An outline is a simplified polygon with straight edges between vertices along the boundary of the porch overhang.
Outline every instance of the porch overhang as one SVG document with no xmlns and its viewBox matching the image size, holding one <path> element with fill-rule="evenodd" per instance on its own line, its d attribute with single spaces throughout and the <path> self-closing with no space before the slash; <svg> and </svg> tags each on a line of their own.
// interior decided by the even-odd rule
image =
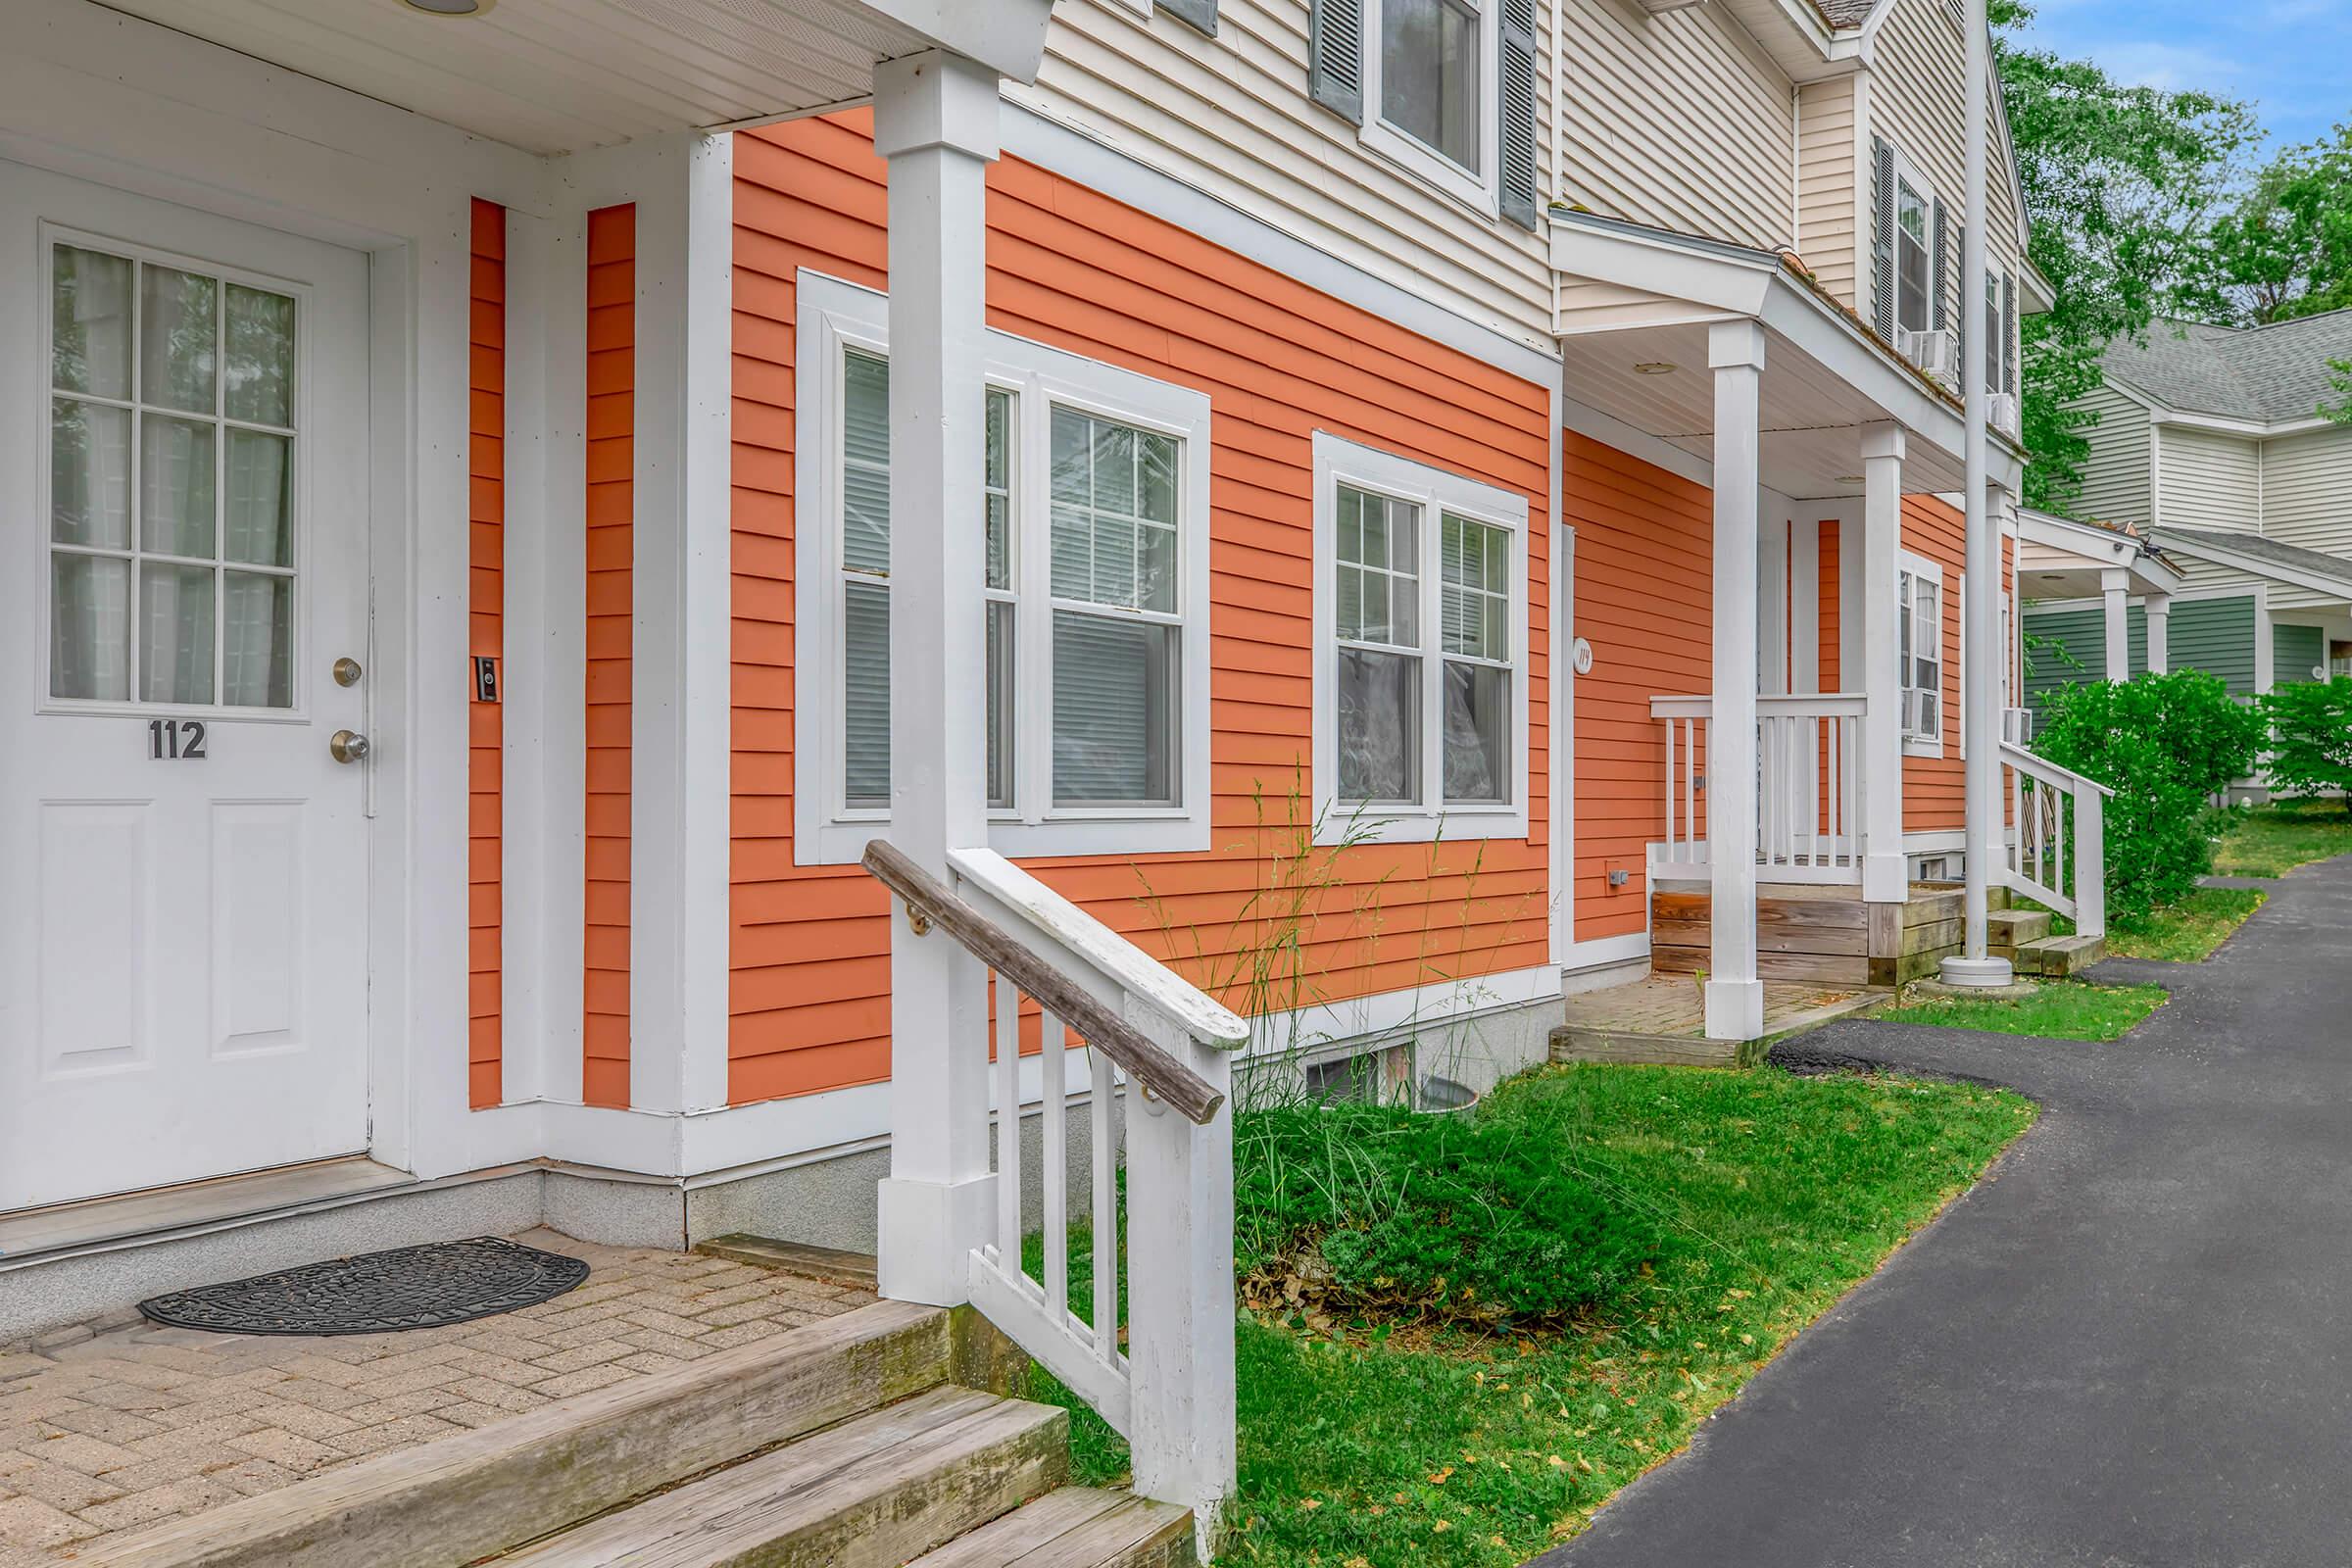
<svg viewBox="0 0 2352 1568">
<path fill-rule="evenodd" d="M 870 98 L 876 63 L 934 49 L 959 54 L 1004 76 L 1031 81 L 1042 63 L 1051 0 L 609 0 L 557 4 L 536 0 L 484 0 L 470 16 L 434 15 L 399 0 L 107 0 L 111 8 L 537 155 L 572 153 L 666 133 L 755 124 Z"/>
<path fill-rule="evenodd" d="M 1862 434 L 1869 426 L 1893 422 L 1913 436 L 1902 484 L 1907 492 L 1960 491 L 1964 483 L 1964 421 L 1959 404 L 1779 254 L 1555 207 L 1550 216 L 1550 260 L 1564 291 L 1555 320 L 1570 396 L 1704 460 L 1713 450 L 1713 405 L 1706 347 L 1709 328 L 1724 321 L 1754 320 L 1768 334 L 1760 412 L 1762 483 L 1793 500 L 1856 498 L 1863 494 Z M 1990 481 L 2014 494 L 2019 489 L 2024 456 L 2014 442 L 1993 431 Z"/>
<path fill-rule="evenodd" d="M 2155 553 L 2145 536 L 2091 522 L 2083 522 L 2023 508 L 2019 513 L 2018 595 L 2027 601 L 2095 599 L 2102 594 L 2106 572 L 2120 570 L 2127 574 L 2127 592 L 2132 596 L 2172 595 L 2183 586 L 2183 576 Z"/>
</svg>

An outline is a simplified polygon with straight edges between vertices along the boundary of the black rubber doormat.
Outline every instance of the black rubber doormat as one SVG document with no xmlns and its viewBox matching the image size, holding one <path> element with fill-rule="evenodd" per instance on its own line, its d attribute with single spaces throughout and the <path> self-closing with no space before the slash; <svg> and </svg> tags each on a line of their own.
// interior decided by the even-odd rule
<svg viewBox="0 0 2352 1568">
<path fill-rule="evenodd" d="M 585 1261 L 497 1238 L 489 1237 L 383 1250 L 157 1297 L 138 1303 L 145 1317 L 166 1325 L 232 1334 L 335 1336 L 414 1330 L 468 1321 L 546 1301 L 577 1287 L 590 1273 Z"/>
</svg>

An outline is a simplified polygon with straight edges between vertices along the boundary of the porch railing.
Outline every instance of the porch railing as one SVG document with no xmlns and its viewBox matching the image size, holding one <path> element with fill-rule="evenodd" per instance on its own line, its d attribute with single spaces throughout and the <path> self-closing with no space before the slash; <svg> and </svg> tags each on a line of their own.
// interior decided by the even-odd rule
<svg viewBox="0 0 2352 1568">
<path fill-rule="evenodd" d="M 1203 1562 L 1214 1547 L 1218 1510 L 1236 1476 L 1230 1057 L 1249 1038 L 1245 1021 L 1001 856 L 985 849 L 951 852 L 952 889 L 885 841 L 869 843 L 862 864 L 906 905 L 912 928 L 957 942 L 990 969 L 993 1016 L 952 1047 L 991 1056 L 997 1155 L 995 1239 L 970 1252 L 966 1276 L 969 1299 L 993 1324 L 1084 1399 L 1130 1442 L 1135 1491 L 1193 1509 Z M 1033 1275 L 1024 1261 L 1023 1108 L 1034 1100 L 1040 1113 L 1041 1263 Z M 1069 1236 L 1074 1214 L 1091 1226 L 1091 1291 L 1072 1300 Z M 1083 1102 L 1090 1135 L 1082 1193 L 1070 1193 L 1069 1116 Z M 1036 1020 L 1036 1054 L 1023 1057 L 1024 1012 Z M 1127 1273 L 1122 1336 L 1120 1261 Z M 1123 1193 L 1117 1175 L 1122 1147 L 1127 1177 Z"/>
<path fill-rule="evenodd" d="M 2012 814 L 2005 837 L 2002 880 L 2008 887 L 2071 917 L 2080 935 L 2104 936 L 2105 928 L 2103 807 L 2110 789 L 2004 740 L 1999 752 Z"/>
<path fill-rule="evenodd" d="M 1859 694 L 1760 695 L 1757 699 L 1758 788 L 1756 792 L 1757 864 L 1761 878 L 1788 882 L 1860 882 L 1862 860 L 1861 733 L 1867 703 Z M 1694 879 L 1708 875 L 1711 863 L 1705 827 L 1707 760 L 1711 752 L 1712 698 L 1697 696 L 1653 696 L 1652 714 L 1663 726 L 1665 745 L 1665 836 L 1649 850 L 1653 877 Z"/>
</svg>

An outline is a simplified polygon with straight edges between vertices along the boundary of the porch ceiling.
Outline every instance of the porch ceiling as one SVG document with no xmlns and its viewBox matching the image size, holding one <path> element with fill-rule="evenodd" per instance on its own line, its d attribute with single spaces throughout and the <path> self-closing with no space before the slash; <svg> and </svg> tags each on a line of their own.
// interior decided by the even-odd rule
<svg viewBox="0 0 2352 1568">
<path fill-rule="evenodd" d="M 527 151 L 547 155 L 612 145 L 653 134 L 774 119 L 867 97 L 875 62 L 937 47 L 951 48 L 1017 78 L 1035 75 L 1051 0 L 996 0 L 969 6 L 942 0 L 487 0 L 473 16 L 434 16 L 397 0 L 105 0 L 113 8 Z"/>
<path fill-rule="evenodd" d="M 1707 461 L 1713 460 L 1713 376 L 1708 368 L 1708 320 L 1693 320 L 1571 336 L 1562 340 L 1569 395 Z M 1761 482 L 1793 500 L 1857 498 L 1863 494 L 1861 441 L 1865 425 L 1891 417 L 1870 396 L 1792 341 L 1769 327 L 1759 416 Z M 1914 441 L 1904 462 L 1905 491 L 1955 491 L 1965 482 L 1961 461 L 1929 441 Z M 1663 373 L 1644 373 L 1636 366 L 1672 366 Z"/>
</svg>

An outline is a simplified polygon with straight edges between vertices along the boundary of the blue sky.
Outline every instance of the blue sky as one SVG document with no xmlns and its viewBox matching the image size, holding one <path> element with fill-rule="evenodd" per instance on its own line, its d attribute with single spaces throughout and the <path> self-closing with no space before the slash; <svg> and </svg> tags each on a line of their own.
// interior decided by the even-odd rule
<svg viewBox="0 0 2352 1568">
<path fill-rule="evenodd" d="M 2091 58 L 2125 81 L 2171 88 L 2203 88 L 2253 101 L 2275 147 L 2313 140 L 2352 115 L 2352 0 L 2035 0 L 2035 19 L 2026 37 L 2066 57 Z"/>
</svg>

